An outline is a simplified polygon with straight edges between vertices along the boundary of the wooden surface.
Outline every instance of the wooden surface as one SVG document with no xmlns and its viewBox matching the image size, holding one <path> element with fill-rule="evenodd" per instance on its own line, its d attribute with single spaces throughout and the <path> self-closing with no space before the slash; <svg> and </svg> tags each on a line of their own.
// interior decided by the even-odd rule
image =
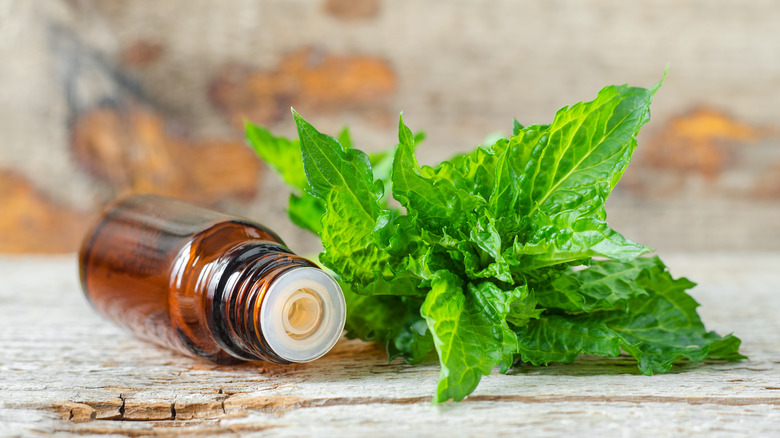
<svg viewBox="0 0 780 438">
<path fill-rule="evenodd" d="M 622 357 L 611 361 L 587 356 L 571 365 L 515 369 L 508 375 L 491 374 L 465 402 L 434 407 L 429 404 L 439 368 L 436 364 L 412 367 L 397 360 L 387 364 L 382 350 L 361 342 L 343 341 L 330 353 L 314 363 L 283 367 L 258 363 L 227 367 L 183 357 L 135 339 L 97 316 L 82 297 L 77 280 L 74 257 L 0 258 L 0 436 L 94 435 L 139 436 L 153 435 L 372 436 L 441 435 L 452 436 L 631 436 L 636 435 L 669 436 L 780 436 L 780 292 L 780 254 L 747 254 L 736 256 L 710 254 L 665 256 L 675 275 L 684 275 L 700 283 L 693 294 L 702 304 L 700 311 L 708 327 L 723 332 L 733 331 L 743 339 L 743 351 L 751 360 L 738 363 L 710 363 L 677 367 L 669 374 L 650 377 L 639 375 L 632 360 Z"/>
</svg>

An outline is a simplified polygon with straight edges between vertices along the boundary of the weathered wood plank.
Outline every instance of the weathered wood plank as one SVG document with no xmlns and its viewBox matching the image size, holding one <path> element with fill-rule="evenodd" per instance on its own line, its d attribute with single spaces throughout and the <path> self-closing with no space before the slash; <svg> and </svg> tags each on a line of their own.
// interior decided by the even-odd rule
<svg viewBox="0 0 780 438">
<path fill-rule="evenodd" d="M 398 361 L 387 363 L 381 350 L 363 342 L 343 341 L 329 355 L 312 363 L 284 367 L 260 363 L 224 366 L 187 358 L 135 339 L 97 316 L 80 295 L 74 258 L 0 258 L 0 364 L 0 435 L 57 434 L 114 434 L 134 436 L 187 434 L 222 435 L 259 433 L 270 436 L 423 434 L 446 431 L 453 436 L 479 435 L 489 430 L 492 435 L 506 436 L 530 433 L 541 436 L 554 436 L 574 431 L 615 437 L 632 432 L 644 434 L 726 436 L 736 434 L 776 434 L 780 432 L 780 323 L 776 315 L 780 297 L 775 290 L 780 283 L 780 254 L 750 254 L 731 256 L 706 254 L 666 257 L 675 275 L 685 275 L 702 283 L 693 293 L 702 304 L 701 314 L 710 327 L 721 332 L 733 331 L 744 340 L 744 351 L 752 359 L 739 363 L 712 362 L 675 368 L 670 374 L 647 377 L 639 374 L 631 358 L 603 359 L 585 356 L 574 364 L 512 370 L 506 377 L 496 373 L 484 379 L 475 393 L 464 402 L 436 408 L 429 406 L 438 371 L 437 364 L 412 367 Z"/>
</svg>

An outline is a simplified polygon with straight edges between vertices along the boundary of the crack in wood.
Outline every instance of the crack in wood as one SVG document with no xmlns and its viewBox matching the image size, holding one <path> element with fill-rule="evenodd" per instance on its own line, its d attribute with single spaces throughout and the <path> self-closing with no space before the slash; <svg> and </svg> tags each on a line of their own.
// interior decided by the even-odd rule
<svg viewBox="0 0 780 438">
<path fill-rule="evenodd" d="M 62 417 L 62 418 L 75 423 L 88 422 L 96 419 L 96 409 L 85 403 L 74 403 L 68 402 L 66 403 L 57 403 L 52 406 L 55 412 L 58 412 Z"/>
<path fill-rule="evenodd" d="M 403 405 L 429 403 L 431 399 L 427 396 L 393 398 L 387 397 L 344 397 L 307 399 L 293 396 L 249 396 L 242 394 L 234 394 L 220 401 L 189 403 L 128 401 L 124 395 L 119 396 L 123 403 L 119 409 L 120 415 L 112 417 L 104 417 L 96 416 L 96 405 L 102 404 L 87 402 L 57 404 L 54 409 L 63 413 L 63 417 L 73 422 L 83 422 L 95 420 L 135 421 L 170 421 L 211 420 L 242 416 L 251 411 L 269 413 L 284 413 L 293 409 L 378 404 Z M 662 403 L 697 405 L 711 404 L 723 406 L 780 405 L 780 397 L 657 396 L 635 395 L 558 396 L 520 395 L 473 395 L 464 400 L 465 403 L 485 403 L 489 402 L 514 403 L 588 403 L 592 404 L 605 403 L 629 403 L 633 404 Z"/>
<path fill-rule="evenodd" d="M 121 401 L 121 405 L 119 409 L 119 419 L 121 419 L 124 417 L 125 411 L 126 401 L 122 393 L 119 394 L 119 398 Z"/>
</svg>

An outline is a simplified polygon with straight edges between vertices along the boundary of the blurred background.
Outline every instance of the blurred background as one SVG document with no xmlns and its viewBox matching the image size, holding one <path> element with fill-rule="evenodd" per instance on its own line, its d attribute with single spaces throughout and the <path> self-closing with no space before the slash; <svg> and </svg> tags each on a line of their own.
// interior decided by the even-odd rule
<svg viewBox="0 0 780 438">
<path fill-rule="evenodd" d="M 88 225 L 102 207 L 118 197 L 137 192 L 155 192 L 254 218 L 276 230 L 294 250 L 305 253 L 318 250 L 318 240 L 290 224 L 285 212 L 289 190 L 244 144 L 242 125 L 244 118 L 291 137 L 295 132 L 289 111 L 291 105 L 321 130 L 334 134 L 348 124 L 357 145 L 370 152 L 394 145 L 399 111 L 413 130 L 425 130 L 428 138 L 418 150 L 421 163 L 431 164 L 474 147 L 490 135 L 510 132 L 513 117 L 525 124 L 549 122 L 559 107 L 595 97 L 601 86 L 628 83 L 646 88 L 660 79 L 667 64 L 670 75 L 653 102 L 651 122 L 643 129 L 635 158 L 607 206 L 611 225 L 628 237 L 666 252 L 771 251 L 780 249 L 780 5 L 768 0 L 731 1 L 719 0 L 628 2 L 616 0 L 488 1 L 336 0 L 170 0 L 164 1 L 0 0 L 0 253 L 67 253 L 76 251 Z"/>
</svg>

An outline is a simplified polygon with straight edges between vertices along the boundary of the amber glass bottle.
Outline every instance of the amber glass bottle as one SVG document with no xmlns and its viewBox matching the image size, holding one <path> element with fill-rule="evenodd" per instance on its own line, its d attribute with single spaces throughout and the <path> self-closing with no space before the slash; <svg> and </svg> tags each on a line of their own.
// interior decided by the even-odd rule
<svg viewBox="0 0 780 438">
<path fill-rule="evenodd" d="M 311 361 L 327 353 L 340 337 L 344 326 L 346 310 L 341 288 L 331 277 L 311 262 L 292 253 L 275 233 L 258 223 L 159 196 L 141 195 L 125 199 L 110 207 L 86 236 L 79 255 L 82 287 L 88 299 L 99 312 L 141 337 L 192 355 L 202 356 L 218 363 L 233 363 L 244 360 L 264 360 L 282 364 Z"/>
</svg>

